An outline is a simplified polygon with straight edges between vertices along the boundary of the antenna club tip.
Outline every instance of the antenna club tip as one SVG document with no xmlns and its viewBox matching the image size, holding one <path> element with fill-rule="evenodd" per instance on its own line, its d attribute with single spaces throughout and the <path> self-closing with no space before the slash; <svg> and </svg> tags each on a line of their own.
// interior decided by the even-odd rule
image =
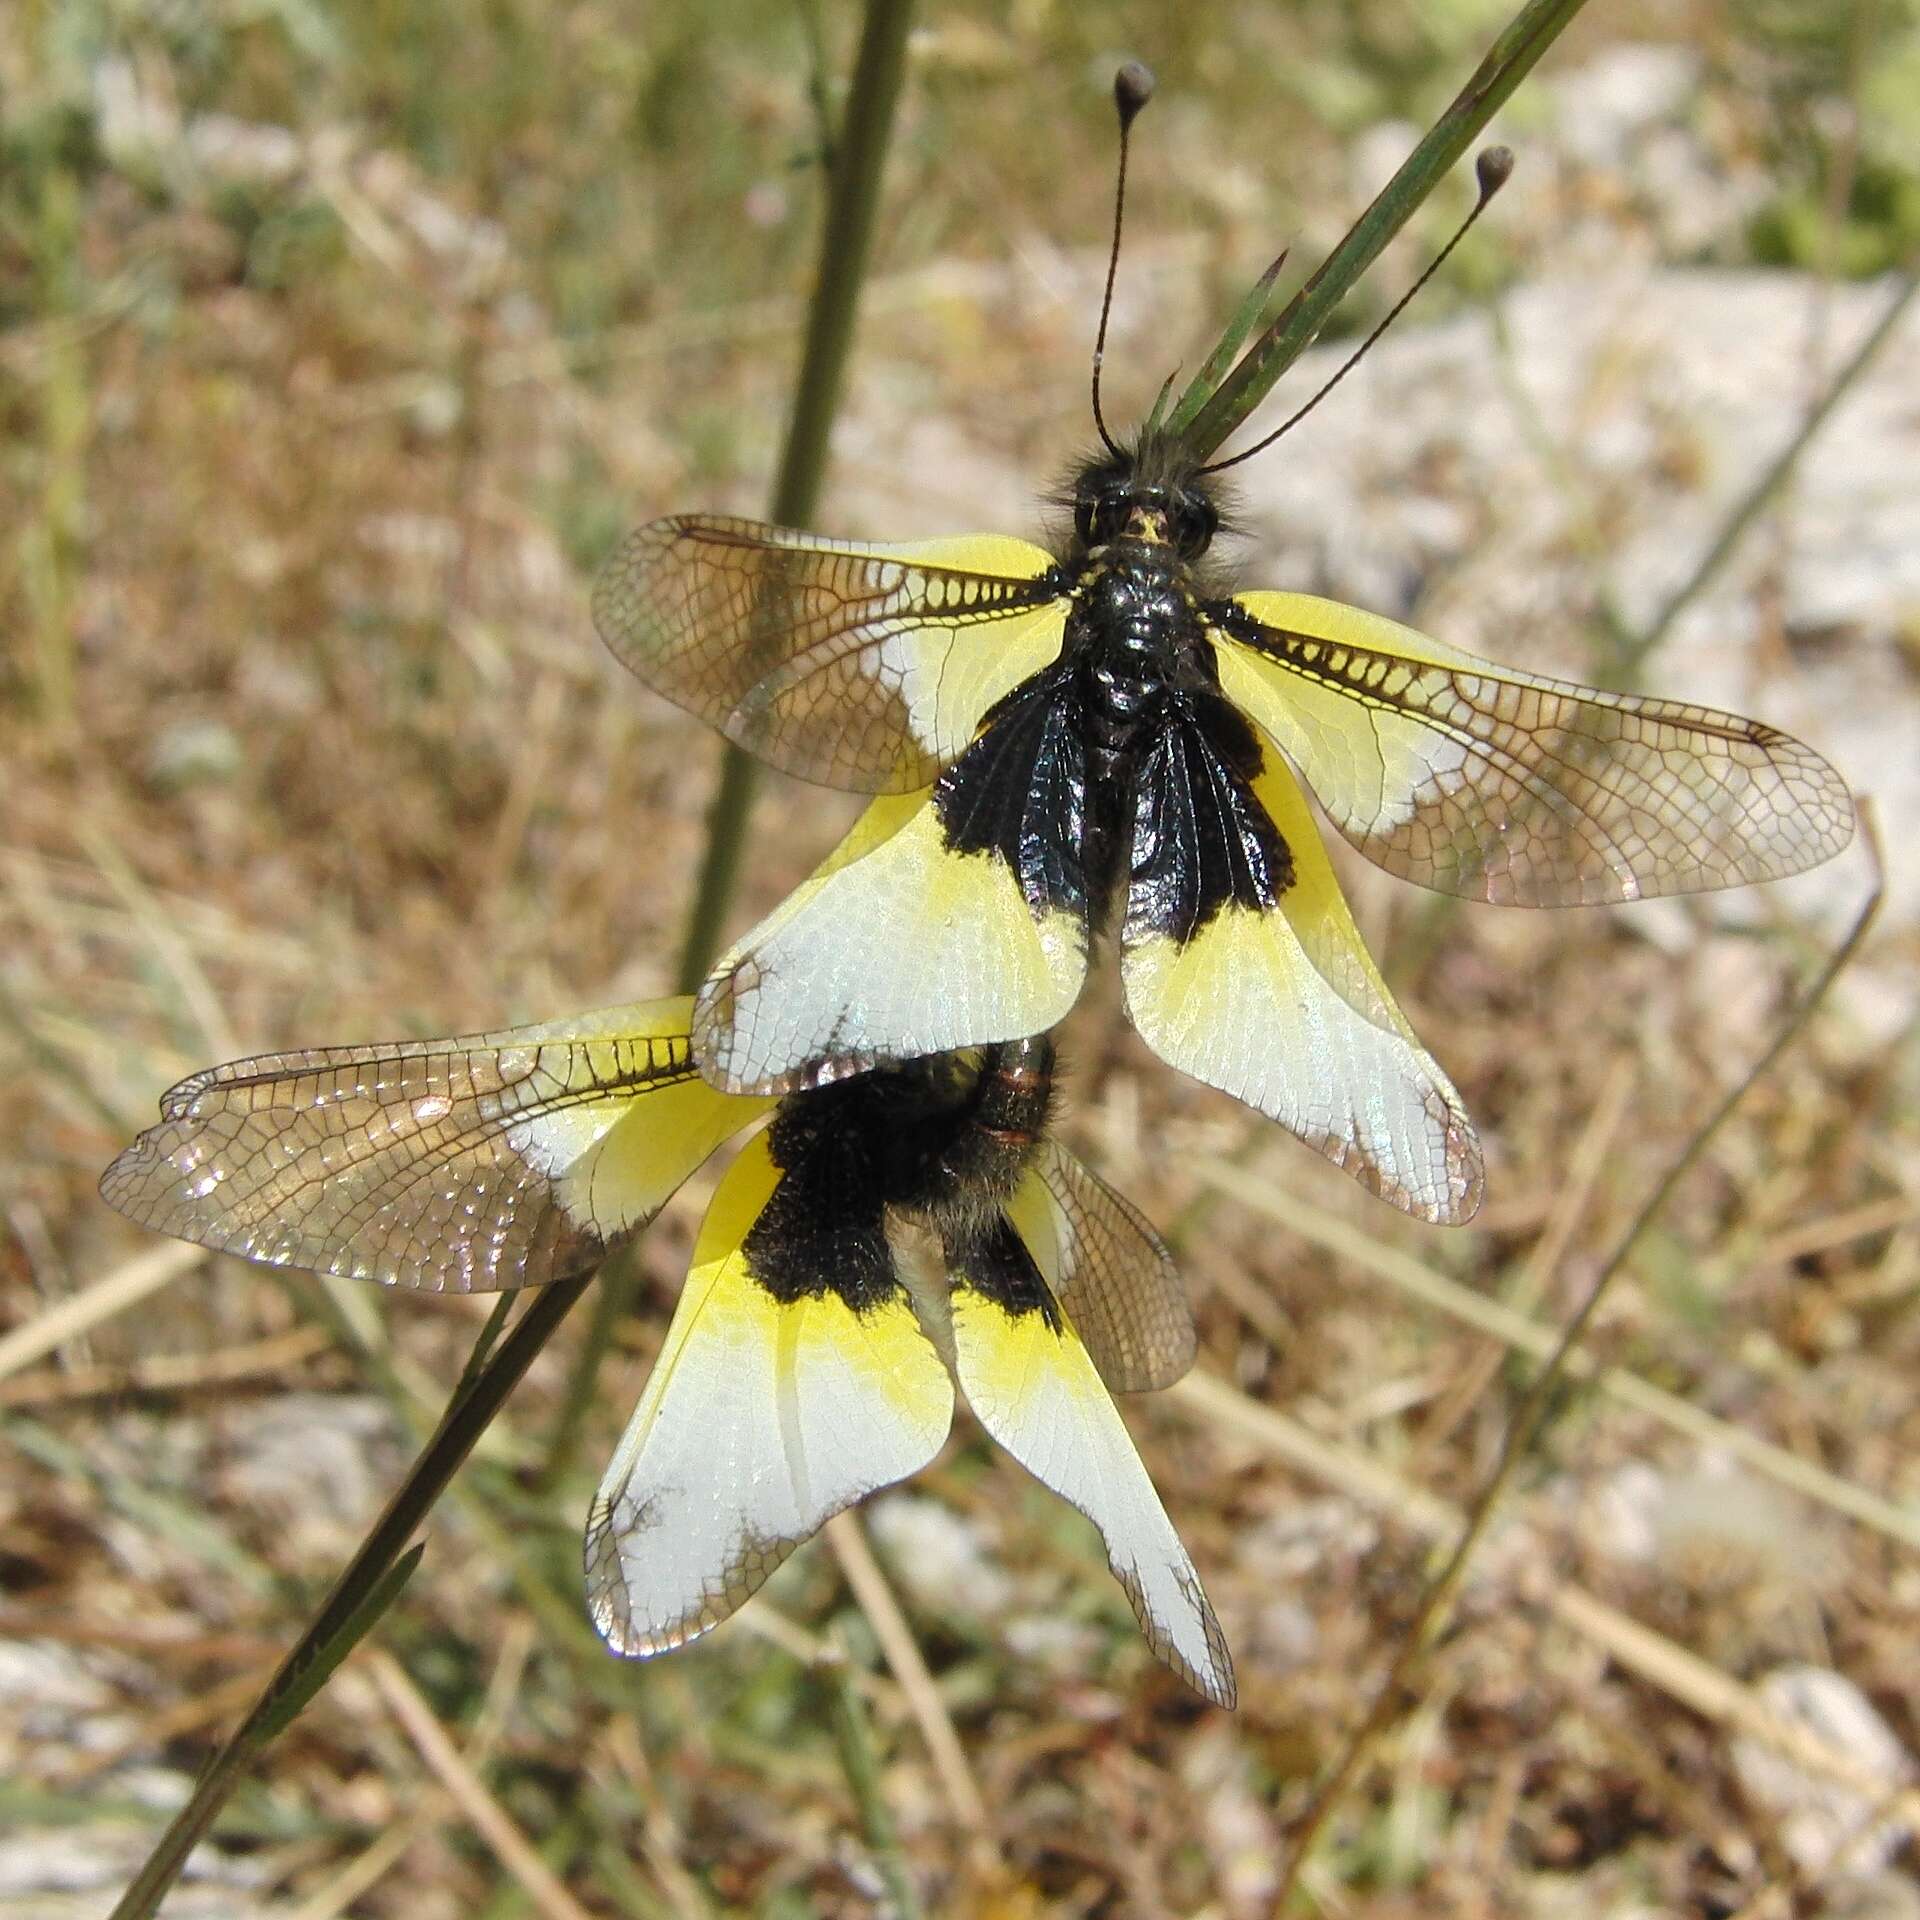
<svg viewBox="0 0 1920 1920">
<path fill-rule="evenodd" d="M 1475 167 L 1481 201 L 1489 199 L 1504 186 L 1514 171 L 1515 157 L 1512 149 L 1504 145 L 1496 145 L 1484 149 L 1476 156 Z"/>
<path fill-rule="evenodd" d="M 1113 89 L 1115 104 L 1123 127 L 1127 127 L 1151 98 L 1156 84 L 1154 73 L 1141 62 L 1129 60 L 1116 73 Z"/>
</svg>

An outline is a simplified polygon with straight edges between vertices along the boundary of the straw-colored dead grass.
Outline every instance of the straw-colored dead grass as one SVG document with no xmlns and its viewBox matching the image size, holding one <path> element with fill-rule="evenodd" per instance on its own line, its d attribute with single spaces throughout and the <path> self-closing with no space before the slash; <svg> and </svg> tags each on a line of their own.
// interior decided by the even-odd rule
<svg viewBox="0 0 1920 1920">
<path fill-rule="evenodd" d="M 437 141 L 406 118 L 398 55 L 358 16 L 328 87 L 289 87 L 290 60 L 237 29 L 222 73 L 136 30 L 131 85 L 161 105 L 158 151 L 83 170 L 71 256 L 0 334 L 11 657 L 0 738 L 8 795 L 0 859 L 1 1241 L 0 1913 L 102 1912 L 219 1733 L 243 1707 L 394 1480 L 485 1308 L 318 1288 L 143 1241 L 94 1199 L 96 1173 L 182 1071 L 253 1046 L 461 1031 L 666 988 L 715 750 L 602 656 L 584 615 L 587 568 L 620 524 L 680 503 L 753 508 L 776 440 L 808 246 L 804 89 L 748 40 L 614 50 L 616 23 L 574 8 L 551 30 L 585 65 L 478 31 L 437 84 L 501 89 Z M 588 1490 L 660 1335 L 696 1212 L 683 1200 L 656 1229 L 581 1457 L 554 1488 L 536 1478 L 570 1339 L 535 1368 L 388 1624 L 279 1744 L 169 1912 L 396 1915 L 874 1911 L 875 1888 L 808 1658 L 843 1635 L 861 1666 L 905 1857 L 935 1913 L 1259 1913 L 1290 1825 L 1405 1624 L 1431 1552 L 1487 1472 L 1525 1363 L 1684 1138 L 1843 920 L 1851 880 L 1667 916 L 1458 912 L 1362 879 L 1362 914 L 1491 1144 L 1491 1201 L 1473 1229 L 1444 1235 L 1401 1222 L 1223 1100 L 1161 1071 L 1125 1031 L 1105 980 L 1070 1029 L 1071 1130 L 1092 1159 L 1178 1238 L 1203 1325 L 1196 1380 L 1133 1409 L 1144 1449 L 1236 1648 L 1242 1707 L 1211 1713 L 1148 1660 L 1086 1528 L 969 1434 L 871 1521 L 917 1664 L 853 1543 L 811 1549 L 709 1646 L 637 1669 L 601 1653 L 578 1606 L 577 1542 Z M 1841 1675 L 1895 1746 L 1913 1750 L 1919 1435 L 1912 907 L 1898 896 L 1860 978 L 1731 1125 L 1616 1293 L 1595 1343 L 1609 1379 L 1579 1387 L 1480 1560 L 1463 1612 L 1306 1882 L 1329 1913 L 1789 1914 L 1848 1897 L 1911 1901 L 1910 1781 L 1831 1702 L 1768 1689 L 1782 1667 Z M 1013 517 L 1076 439 L 1107 164 L 1073 26 L 936 24 L 910 95 L 895 201 L 835 469 L 832 522 L 900 535 Z M 1338 401 L 1373 436 L 1366 485 L 1304 435 L 1247 480 L 1253 572 L 1372 577 L 1491 649 L 1577 661 L 1614 554 L 1660 551 L 1634 503 L 1654 475 L 1710 518 L 1741 478 L 1662 439 L 1667 392 L 1515 353 L 1567 489 L 1487 481 L 1486 443 L 1527 458 L 1526 421 L 1476 396 L 1465 451 L 1396 392 L 1392 346 Z M 1319 182 L 1318 233 L 1380 172 L 1277 99 L 1250 141 L 1246 63 L 1310 52 L 1336 80 L 1351 52 L 1251 12 L 1230 46 L 1135 44 L 1164 63 L 1113 362 L 1136 398 L 1299 218 L 1279 196 Z M 1751 186 L 1736 96 L 1696 74 L 1684 110 L 1597 150 L 1573 79 L 1539 92 L 1500 257 L 1545 282 L 1663 242 L 1634 182 L 1683 142 L 1682 193 Z M 1812 731 L 1860 785 L 1902 774 L 1818 730 L 1822 648 L 1872 649 L 1878 715 L 1914 716 L 1909 589 L 1869 576 L 1851 620 L 1794 625 L 1795 568 L 1841 566 L 1859 531 L 1814 485 L 1771 517 L 1725 594 L 1757 707 Z M 829 844 L 846 801 L 784 784 L 762 804 L 735 926 L 772 902 Z M 249 176 L 215 110 L 295 142 L 295 185 Z M 1684 630 L 1649 677 L 1692 691 Z M 1446 409 L 1412 338 L 1400 374 Z M 1593 416 L 1641 422 L 1638 441 L 1587 437 Z M 1669 577 L 1698 550 L 1676 510 Z M 1561 70 L 1610 50 L 1585 29 Z M 1472 631 L 1474 604 L 1526 619 Z"/>
</svg>

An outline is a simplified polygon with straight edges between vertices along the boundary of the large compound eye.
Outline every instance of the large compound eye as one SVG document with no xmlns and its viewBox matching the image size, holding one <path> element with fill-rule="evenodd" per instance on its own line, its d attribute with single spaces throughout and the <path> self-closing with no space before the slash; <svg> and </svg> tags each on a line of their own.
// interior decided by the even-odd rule
<svg viewBox="0 0 1920 1920">
<path fill-rule="evenodd" d="M 1169 531 L 1176 548 L 1184 558 L 1195 559 L 1207 549 L 1218 530 L 1219 516 L 1214 504 L 1204 493 L 1182 492 L 1175 496 L 1169 516 Z"/>
</svg>

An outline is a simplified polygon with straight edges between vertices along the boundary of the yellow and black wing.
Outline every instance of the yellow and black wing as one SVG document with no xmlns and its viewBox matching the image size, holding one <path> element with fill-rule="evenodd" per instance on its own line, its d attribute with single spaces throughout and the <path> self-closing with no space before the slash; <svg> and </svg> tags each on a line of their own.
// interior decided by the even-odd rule
<svg viewBox="0 0 1920 1920">
<path fill-rule="evenodd" d="M 454 1039 L 266 1054 L 201 1071 L 163 1096 L 161 1125 L 145 1130 L 102 1176 L 101 1195 L 123 1214 L 156 1231 L 256 1260 L 429 1291 L 489 1292 L 542 1283 L 595 1264 L 613 1238 L 645 1222 L 713 1149 L 769 1105 L 716 1093 L 695 1070 L 688 1035 L 692 1001 L 680 997 Z"/>
<path fill-rule="evenodd" d="M 1254 591 L 1208 609 L 1224 692 L 1282 746 L 1335 826 L 1364 855 L 1392 873 L 1441 891 L 1503 904 L 1549 906 L 1607 903 L 1778 879 L 1818 864 L 1846 846 L 1854 825 L 1850 795 L 1835 770 L 1805 745 L 1767 726 L 1710 708 L 1594 690 L 1497 665 L 1377 616 L 1310 595 Z"/>
<path fill-rule="evenodd" d="M 1268 1114 L 1391 1204 L 1437 1223 L 1459 1223 L 1476 1211 L 1484 1184 L 1481 1153 L 1470 1119 L 1448 1078 L 1419 1042 L 1386 988 L 1352 920 L 1303 795 L 1279 752 L 1219 701 L 1195 700 L 1191 717 L 1171 720 L 1139 769 L 1127 907 L 1120 934 L 1122 977 L 1129 1018 L 1162 1060 Z"/>
<path fill-rule="evenodd" d="M 787 773 L 830 786 L 870 792 L 899 792 L 925 786 L 968 746 L 989 707 L 1059 654 L 1066 612 L 1050 555 L 1020 540 L 983 534 L 893 545 L 837 540 L 729 517 L 678 516 L 650 523 L 629 535 L 595 584 L 595 624 L 613 653 L 655 691 L 718 728 L 731 740 Z"/>
<path fill-rule="evenodd" d="M 1083 986 L 1092 929 L 1084 889 L 1057 882 L 1068 864 L 1043 852 L 1072 816 L 1061 762 L 1075 747 L 1066 706 L 1043 690 L 1018 693 L 932 789 L 876 798 L 824 865 L 721 958 L 698 996 L 693 1041 L 701 1069 L 719 1086 L 734 1092 L 782 1093 L 821 1084 L 879 1064 L 1023 1037 L 1050 1029 L 1071 1009 Z"/>
<path fill-rule="evenodd" d="M 857 1180 L 835 1189 L 832 1176 L 845 1165 L 829 1150 L 817 1168 L 781 1169 L 763 1132 L 748 1142 L 723 1179 L 702 1226 L 681 1300 L 641 1399 L 591 1507 L 585 1549 L 588 1606 L 600 1633 L 617 1652 L 640 1657 L 668 1650 L 716 1626 L 738 1608 L 795 1548 L 835 1513 L 926 1465 L 945 1442 L 953 1411 L 952 1381 L 893 1269 L 879 1189 Z"/>
</svg>

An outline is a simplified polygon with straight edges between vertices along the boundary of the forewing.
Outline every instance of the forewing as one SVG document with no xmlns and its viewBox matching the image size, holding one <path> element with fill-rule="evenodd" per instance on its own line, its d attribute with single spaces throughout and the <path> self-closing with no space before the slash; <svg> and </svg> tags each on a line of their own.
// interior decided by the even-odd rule
<svg viewBox="0 0 1920 1920">
<path fill-rule="evenodd" d="M 541 1283 L 595 1264 L 611 1239 L 647 1220 L 712 1149 L 766 1106 L 714 1092 L 694 1069 L 687 1035 L 692 1001 L 683 997 L 457 1039 L 274 1053 L 204 1070 L 163 1095 L 161 1124 L 142 1133 L 102 1176 L 102 1197 L 133 1220 L 166 1234 L 266 1262 L 431 1291 L 488 1292 Z"/>
<path fill-rule="evenodd" d="M 754 1238 L 782 1180 L 763 1132 L 748 1143 L 721 1183 L 700 1232 L 685 1289 L 645 1391 L 590 1509 L 585 1550 L 588 1605 L 598 1630 L 617 1652 L 644 1657 L 677 1646 L 726 1620 L 828 1517 L 916 1470 L 938 1453 L 952 1422 L 952 1381 L 899 1283 L 871 1285 L 875 1263 L 892 1273 L 878 1200 L 821 1223 L 821 1240 L 868 1277 L 852 1284 L 846 1267 L 818 1268 L 810 1292 L 787 1285 L 808 1256 L 778 1227 L 785 1264 L 768 1259 Z"/>
<path fill-rule="evenodd" d="M 1230 1708 L 1236 1696 L 1231 1660 L 1220 1625 L 1070 1313 L 1054 1300 L 1019 1236 L 1004 1224 L 1001 1230 L 962 1252 L 950 1251 L 955 1368 L 969 1404 L 987 1432 L 1035 1476 L 1090 1518 L 1104 1537 L 1110 1564 L 1154 1653 L 1209 1699 Z"/>
<path fill-rule="evenodd" d="M 1801 742 L 1755 721 L 1690 704 L 1608 693 L 1501 667 L 1378 617 L 1314 596 L 1256 591 L 1212 610 L 1222 689 L 1283 746 L 1329 817 L 1358 850 L 1389 871 L 1441 891 L 1503 904 L 1551 906 L 1613 902 L 1772 880 L 1816 865 L 1847 845 L 1854 824 L 1850 796 L 1835 770 Z"/>
<path fill-rule="evenodd" d="M 1196 1351 L 1196 1335 L 1185 1289 L 1168 1249 L 1137 1209 L 1063 1147 L 1045 1139 L 1008 1206 L 1008 1215 L 1057 1300 L 1067 1311 L 1104 1383 L 1114 1392 L 1144 1392 L 1169 1387 L 1189 1369 Z"/>
<path fill-rule="evenodd" d="M 1299 787 L 1271 745 L 1261 745 L 1256 770 L 1227 764 L 1201 727 L 1174 724 L 1143 764 L 1127 915 L 1121 933 L 1123 986 L 1131 1020 L 1160 1058 L 1274 1118 L 1374 1192 L 1407 1212 L 1444 1224 L 1470 1218 L 1481 1198 L 1483 1162 L 1471 1122 L 1451 1082 L 1417 1041 L 1374 966 L 1351 918 Z M 1213 884 L 1195 887 L 1189 870 L 1213 847 Z"/>
<path fill-rule="evenodd" d="M 594 622 L 613 653 L 651 688 L 721 730 L 732 741 L 786 772 L 827 785 L 869 792 L 901 792 L 924 786 L 968 745 L 989 707 L 1059 652 L 1066 613 L 1048 554 L 1024 542 L 992 535 L 890 545 L 836 540 L 733 518 L 682 516 L 653 522 L 629 535 L 600 576 L 593 594 Z"/>
<path fill-rule="evenodd" d="M 1044 1032 L 1066 1015 L 1083 985 L 1089 934 L 1085 892 L 1059 861 L 1036 853 L 1067 817 L 1050 803 L 1048 768 L 1060 743 L 1058 713 L 1044 699 L 1022 697 L 1008 716 L 996 719 L 933 791 L 877 798 L 825 865 L 721 959 L 699 995 L 694 1028 L 695 1056 L 715 1084 L 732 1090 L 782 1093 L 839 1079 L 874 1065 Z M 956 812 L 953 794 L 975 798 L 979 806 Z"/>
</svg>

